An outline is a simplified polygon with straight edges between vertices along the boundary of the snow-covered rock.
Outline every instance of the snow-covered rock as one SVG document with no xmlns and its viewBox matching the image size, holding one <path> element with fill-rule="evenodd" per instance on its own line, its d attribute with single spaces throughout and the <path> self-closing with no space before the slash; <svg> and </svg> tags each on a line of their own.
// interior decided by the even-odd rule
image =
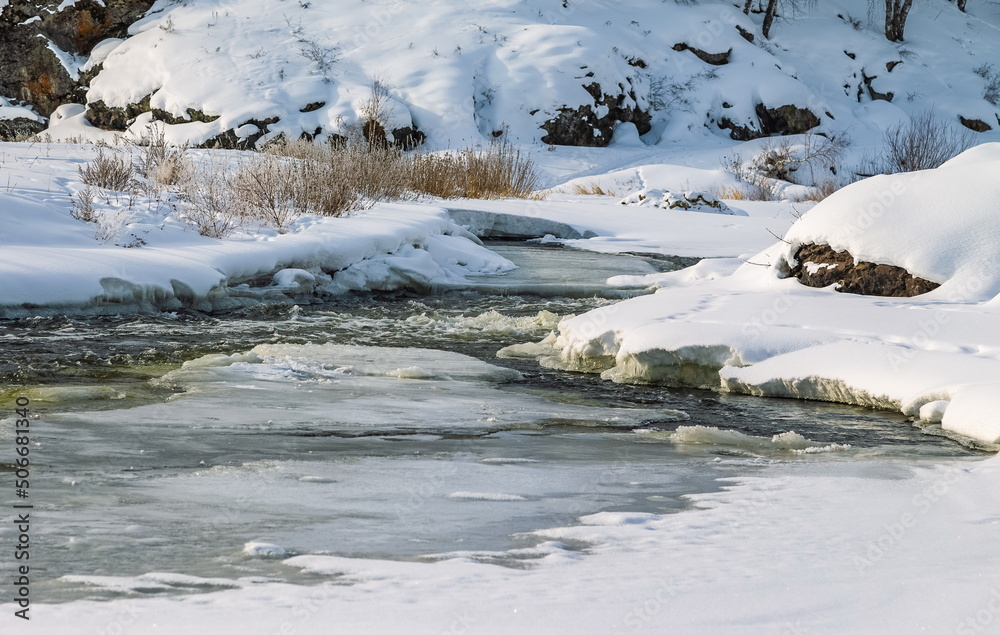
<svg viewBox="0 0 1000 635">
<path fill-rule="evenodd" d="M 675 192 L 654 188 L 645 188 L 628 196 L 621 200 L 621 205 L 636 205 L 644 207 L 734 215 L 746 215 L 730 208 L 711 193 L 703 191 L 693 191 Z"/>
</svg>

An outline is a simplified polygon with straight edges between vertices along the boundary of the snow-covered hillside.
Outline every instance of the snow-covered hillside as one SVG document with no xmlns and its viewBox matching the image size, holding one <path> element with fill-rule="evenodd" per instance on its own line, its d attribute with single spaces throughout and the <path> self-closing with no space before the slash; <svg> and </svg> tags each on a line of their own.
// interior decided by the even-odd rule
<svg viewBox="0 0 1000 635">
<path fill-rule="evenodd" d="M 129 38 L 102 41 L 84 56 L 64 54 L 54 43 L 49 48 L 72 77 L 91 77 L 83 104 L 65 105 L 52 116 L 52 137 L 101 136 L 92 125 L 141 137 L 151 119 L 170 122 L 168 137 L 177 142 L 234 144 L 285 135 L 292 137 L 361 134 L 364 122 L 376 120 L 388 136 L 408 145 L 426 139 L 432 149 L 467 146 L 502 135 L 519 142 L 604 146 L 623 122 L 649 145 L 710 136 L 741 138 L 801 131 L 845 131 L 862 141 L 911 114 L 931 108 L 957 125 L 961 118 L 995 140 L 1000 112 L 996 63 L 1000 60 L 1000 12 L 994 4 L 973 0 L 964 14 L 946 0 L 917 5 L 910 15 L 904 43 L 891 43 L 883 36 L 881 12 L 870 14 L 865 0 L 847 0 L 782 10 L 768 40 L 761 35 L 759 11 L 744 15 L 738 6 L 724 2 L 490 0 L 485 3 L 345 0 L 334 3 L 254 0 L 204 0 L 182 3 L 158 0 L 147 15 L 129 28 Z"/>
</svg>

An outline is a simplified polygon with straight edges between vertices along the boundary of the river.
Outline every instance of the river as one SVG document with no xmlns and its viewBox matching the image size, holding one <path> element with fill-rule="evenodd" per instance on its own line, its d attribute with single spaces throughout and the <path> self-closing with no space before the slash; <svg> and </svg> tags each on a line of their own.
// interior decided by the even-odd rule
<svg viewBox="0 0 1000 635">
<path fill-rule="evenodd" d="M 603 285 L 610 275 L 651 273 L 673 265 L 643 257 L 603 255 L 530 244 L 490 244 L 521 267 L 517 272 L 432 296 L 404 293 L 356 294 L 320 304 L 265 304 L 227 314 L 179 314 L 27 318 L 0 323 L 4 404 L 26 394 L 37 418 L 32 421 L 33 597 L 44 602 L 203 592 L 234 586 L 233 580 L 281 580 L 308 586 L 322 578 L 280 565 L 281 555 L 318 553 L 393 560 L 431 560 L 455 553 L 510 567 L 530 567 L 538 540 L 527 531 L 571 525 L 580 516 L 601 511 L 672 512 L 688 508 L 684 495 L 718 490 L 719 478 L 746 475 L 776 462 L 874 461 L 912 465 L 982 454 L 896 415 L 831 404 L 755 398 L 684 389 L 616 385 L 593 376 L 544 369 L 530 361 L 495 358 L 503 346 L 542 339 L 564 318 L 636 293 Z M 0 444 L 12 448 L 11 426 L 4 426 Z M 0 601 L 13 599 L 11 585 L 3 586 Z"/>
</svg>

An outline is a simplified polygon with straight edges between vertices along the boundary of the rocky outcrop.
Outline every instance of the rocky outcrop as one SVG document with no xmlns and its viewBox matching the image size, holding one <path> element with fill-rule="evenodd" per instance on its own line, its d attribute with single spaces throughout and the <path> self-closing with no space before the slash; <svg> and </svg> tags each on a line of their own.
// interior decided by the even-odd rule
<svg viewBox="0 0 1000 635">
<path fill-rule="evenodd" d="M 807 286 L 820 288 L 836 284 L 838 292 L 889 297 L 912 297 L 926 293 L 940 287 L 938 283 L 914 276 L 905 269 L 897 266 L 855 261 L 854 257 L 847 251 L 836 252 L 828 245 L 807 244 L 800 246 L 795 255 L 798 264 L 789 272 L 790 276 L 798 278 L 801 283 Z"/>
<path fill-rule="evenodd" d="M 761 127 L 761 131 L 765 136 L 778 135 L 791 135 L 802 134 L 821 123 L 818 117 L 807 108 L 802 108 L 792 105 L 784 105 L 777 108 L 768 108 L 759 102 L 755 108 Z"/>
<path fill-rule="evenodd" d="M 979 119 L 968 119 L 960 115 L 959 116 L 960 123 L 967 128 L 976 132 L 986 132 L 992 130 L 992 127 L 987 123 Z"/>
<path fill-rule="evenodd" d="M 606 93 L 598 82 L 594 82 L 583 87 L 595 99 L 593 104 L 584 104 L 576 108 L 562 107 L 557 109 L 558 115 L 548 120 L 540 127 L 548 133 L 541 139 L 545 144 L 594 147 L 605 147 L 611 140 L 614 129 L 619 123 L 629 122 L 635 124 L 640 134 L 648 133 L 651 128 L 651 115 L 636 106 L 636 97 L 630 88 L 618 83 L 618 91 L 614 94 Z"/>
<path fill-rule="evenodd" d="M 51 47 L 78 57 L 87 57 L 96 44 L 105 39 L 126 36 L 128 27 L 149 10 L 154 0 L 79 0 L 73 4 L 59 0 L 12 0 L 0 13 L 0 93 L 19 104 L 33 107 L 42 116 L 48 117 L 62 103 L 83 103 L 90 76 L 80 74 L 74 69 L 67 69 Z"/>
<path fill-rule="evenodd" d="M 0 120 L 0 141 L 13 141 L 23 139 L 39 133 L 46 128 L 45 124 L 32 119 L 20 117 L 14 119 L 4 120 Z"/>
<path fill-rule="evenodd" d="M 730 56 L 732 52 L 733 48 L 721 53 L 710 53 L 700 49 L 690 46 L 686 43 L 678 43 L 673 46 L 673 50 L 678 52 L 685 51 L 689 51 L 704 62 L 713 65 L 724 65 L 729 63 Z"/>
<path fill-rule="evenodd" d="M 744 124 L 739 124 L 727 117 L 721 117 L 717 124 L 720 129 L 729 129 L 732 140 L 747 141 L 764 137 L 778 135 L 791 135 L 802 134 L 820 124 L 820 119 L 807 108 L 802 108 L 792 105 L 785 105 L 775 108 L 768 108 L 762 103 L 758 103 L 755 107 L 755 112 L 757 116 L 757 127 L 751 122 Z"/>
<path fill-rule="evenodd" d="M 123 107 L 108 106 L 102 99 L 88 104 L 86 114 L 88 120 L 95 126 L 105 130 L 124 131 L 138 115 L 150 111 L 150 96 L 148 95 L 139 102 Z"/>
<path fill-rule="evenodd" d="M 235 149 L 242 150 L 255 149 L 258 141 L 270 132 L 269 127 L 281 119 L 277 117 L 271 117 L 262 120 L 250 119 L 235 128 L 227 130 L 220 134 L 202 143 L 199 147 L 213 149 Z"/>
<path fill-rule="evenodd" d="M 894 92 L 881 93 L 872 86 L 872 82 L 879 76 L 872 76 L 870 77 L 866 75 L 862 68 L 862 77 L 864 85 L 867 90 L 869 96 L 873 101 L 878 100 L 882 100 L 890 102 L 894 99 Z"/>
</svg>

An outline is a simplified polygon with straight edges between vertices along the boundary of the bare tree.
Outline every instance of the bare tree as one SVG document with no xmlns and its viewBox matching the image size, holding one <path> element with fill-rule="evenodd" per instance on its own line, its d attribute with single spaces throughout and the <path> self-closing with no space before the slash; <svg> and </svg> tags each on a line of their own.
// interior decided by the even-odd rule
<svg viewBox="0 0 1000 635">
<path fill-rule="evenodd" d="M 777 10 L 778 0 L 768 0 L 762 25 L 762 33 L 764 37 L 769 39 L 770 32 Z"/>
<path fill-rule="evenodd" d="M 904 28 L 907 17 L 912 5 L 913 0 L 884 0 L 885 4 L 885 35 L 888 40 L 894 42 L 899 42 L 903 41 Z"/>
</svg>

